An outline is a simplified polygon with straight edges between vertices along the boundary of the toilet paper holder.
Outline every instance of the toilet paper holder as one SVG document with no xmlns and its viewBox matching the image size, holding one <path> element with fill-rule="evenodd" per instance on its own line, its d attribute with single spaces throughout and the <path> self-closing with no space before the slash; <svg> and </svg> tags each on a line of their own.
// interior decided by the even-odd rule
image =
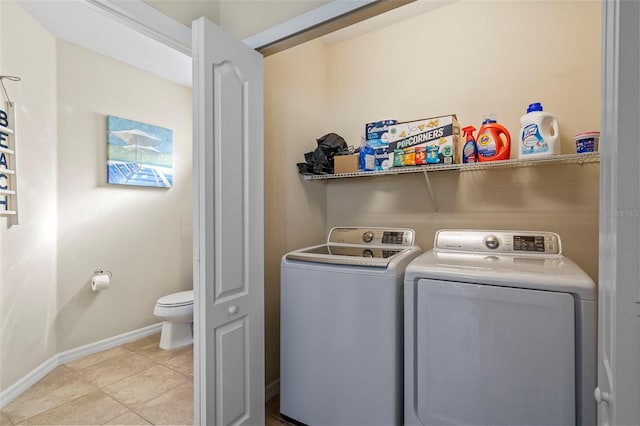
<svg viewBox="0 0 640 426">
<path fill-rule="evenodd" d="M 97 268 L 94 273 L 90 281 L 90 286 L 92 291 L 96 293 L 102 291 L 109 289 L 111 282 L 112 275 L 111 271 L 106 271 L 101 268 Z"/>
<path fill-rule="evenodd" d="M 111 280 L 112 276 L 112 272 L 101 268 L 97 268 L 94 272 L 93 276 L 98 275 L 100 275 L 107 274 Z"/>
</svg>

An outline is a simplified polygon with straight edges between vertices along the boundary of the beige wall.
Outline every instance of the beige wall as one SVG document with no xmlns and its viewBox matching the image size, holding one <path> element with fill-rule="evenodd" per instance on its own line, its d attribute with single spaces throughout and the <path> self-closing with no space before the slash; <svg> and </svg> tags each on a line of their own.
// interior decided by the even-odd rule
<svg viewBox="0 0 640 426">
<path fill-rule="evenodd" d="M 560 119 L 564 153 L 575 152 L 572 135 L 578 131 L 599 128 L 600 32 L 600 4 L 596 2 L 459 2 L 351 40 L 327 46 L 326 63 L 316 61 L 315 68 L 324 66 L 329 77 L 328 130 L 336 131 L 353 144 L 358 143 L 365 122 L 376 119 L 394 117 L 404 120 L 456 112 L 462 123 L 479 125 L 485 111 L 494 111 L 516 138 L 519 130 L 519 118 L 529 102 L 539 100 Z M 564 236 L 566 252 L 580 263 L 593 278 L 597 277 L 597 206 L 598 166 L 561 165 L 530 169 L 435 173 L 431 175 L 441 215 L 434 217 L 421 175 L 334 181 L 327 182 L 327 226 L 365 224 L 409 225 L 418 228 L 422 248 L 430 248 L 434 230 L 444 227 L 471 227 L 547 229 L 560 232 Z M 520 24 L 526 19 L 544 21 L 547 31 L 537 34 Z M 289 72 L 302 74 L 311 65 L 288 62 Z M 486 26 L 479 36 L 477 22 L 503 22 L 500 26 Z M 429 46 L 448 46 L 448 51 L 423 52 Z M 315 189 L 318 183 L 304 183 L 308 190 Z M 275 55 L 270 61 L 280 61 L 285 56 Z M 480 53 L 490 51 L 492 62 Z M 312 49 L 311 45 L 301 45 L 297 50 Z M 532 45 L 534 53 L 522 47 Z M 532 62 L 529 55 L 540 60 Z"/>
<path fill-rule="evenodd" d="M 421 174 L 329 182 L 304 182 L 294 168 L 315 145 L 315 139 L 333 130 L 357 145 L 365 122 L 381 118 L 413 119 L 455 111 L 462 123 L 478 125 L 484 112 L 493 112 L 517 137 L 518 119 L 529 102 L 540 101 L 560 119 L 564 152 L 571 152 L 573 132 L 599 128 L 600 6 L 598 2 L 460 2 L 362 37 L 327 47 L 316 40 L 265 59 L 265 187 L 266 383 L 279 376 L 279 259 L 286 251 L 322 241 L 330 225 L 387 225 L 415 227 L 422 247 L 430 248 L 434 230 L 446 227 L 547 229 L 562 234 L 566 253 L 597 278 L 597 204 L 598 166 L 593 165 L 431 174 L 441 214 L 434 218 Z M 192 119 L 189 90 L 176 85 L 167 86 L 157 78 L 64 43 L 59 43 L 59 106 L 56 102 L 56 41 L 11 1 L 1 3 L 1 71 L 29 78 L 20 85 L 21 123 L 40 122 L 40 126 L 23 126 L 21 139 L 32 145 L 20 162 L 26 195 L 20 198 L 23 224 L 8 231 L 1 229 L 1 364 L 20 367 L 0 370 L 0 391 L 54 353 L 154 322 L 152 307 L 157 296 L 189 286 L 191 278 L 191 185 L 189 172 L 190 152 L 176 147 L 179 139 L 190 140 L 190 125 L 178 124 Z M 174 128 L 177 173 L 172 190 L 107 187 L 104 183 L 104 115 L 113 114 Z M 113 270 L 114 278 L 112 289 L 96 295 L 87 291 L 89 273 L 99 266 Z M 542 29 L 522 22 L 544 22 Z M 534 61 L 544 55 L 553 54 L 551 59 Z M 138 256 L 151 249 L 150 258 Z M 154 238 L 152 248 L 143 243 Z M 117 316 L 107 316 L 117 308 Z"/>
<path fill-rule="evenodd" d="M 529 168 L 458 172 L 434 172 L 429 175 L 440 213 L 435 216 L 422 174 L 352 179 L 331 182 L 327 186 L 327 226 L 401 226 L 416 229 L 419 246 L 424 250 L 432 248 L 434 234 L 438 229 L 453 228 L 531 230 L 555 231 L 562 237 L 564 254 L 573 259 L 596 281 L 598 276 L 598 194 L 599 168 L 597 164 L 564 165 Z"/>
<path fill-rule="evenodd" d="M 327 77 L 323 65 L 326 60 L 326 50 L 324 44 L 314 41 L 265 58 L 265 247 L 265 307 L 266 383 L 270 383 L 279 377 L 280 259 L 285 253 L 293 249 L 314 244 L 326 238 L 326 186 L 322 183 L 310 184 L 301 179 L 297 172 L 296 163 L 303 162 L 303 153 L 313 150 L 317 145 L 315 140 L 328 132 L 326 121 L 327 101 Z"/>
<path fill-rule="evenodd" d="M 600 92 L 600 4 L 596 2 L 566 2 L 458 2 L 348 41 L 325 46 L 318 40 L 266 58 L 266 207 L 267 333 L 267 383 L 277 376 L 277 332 L 279 257 L 287 251 L 323 241 L 330 226 L 405 226 L 417 229 L 419 245 L 425 250 L 431 248 L 435 231 L 444 228 L 482 228 L 556 231 L 563 237 L 564 252 L 596 279 L 598 271 L 598 164 L 558 165 L 532 168 L 430 173 L 430 178 L 440 213 L 435 217 L 422 174 L 306 182 L 295 174 L 294 163 L 303 161 L 303 154 L 314 147 L 310 140 L 332 130 L 343 135 L 349 144 L 358 145 L 366 122 L 382 118 L 414 119 L 456 112 L 462 124 L 479 126 L 484 113 L 494 112 L 517 139 L 520 118 L 529 103 L 539 101 L 560 120 L 563 153 L 575 152 L 573 133 L 599 128 Z M 313 216 L 305 217 L 303 210 L 310 204 L 318 207 Z M 324 98 L 324 107 L 317 109 L 317 98 Z M 309 121 L 318 126 L 309 133 Z M 314 227 L 326 219 L 324 229 Z M 296 212 L 293 219 L 287 212 Z"/>
<path fill-rule="evenodd" d="M 54 324 L 56 313 L 56 148 L 57 134 L 56 111 L 56 40 L 12 0 L 2 0 L 0 4 L 0 74 L 13 75 L 23 78 L 20 83 L 6 83 L 9 94 L 17 106 L 19 216 L 20 224 L 7 229 L 5 219 L 0 219 L 0 339 L 0 392 L 5 390 L 16 381 L 56 353 L 56 333 Z"/>
<path fill-rule="evenodd" d="M 330 90 L 329 127 L 356 145 L 366 121 L 385 118 L 409 120 L 456 112 L 462 125 L 480 126 L 484 112 L 496 112 L 499 121 L 508 127 L 515 141 L 519 132 L 519 119 L 530 102 L 542 102 L 545 109 L 556 115 L 560 123 L 563 153 L 575 153 L 574 133 L 599 128 L 600 96 L 600 30 L 601 6 L 599 2 L 485 2 L 461 1 L 351 40 L 328 47 Z M 529 169 L 510 169 L 469 172 L 440 172 L 430 174 L 440 210 L 439 217 L 434 217 L 422 175 L 396 176 L 332 182 L 327 184 L 327 225 L 390 225 L 415 227 L 422 249 L 431 248 L 434 232 L 441 228 L 493 228 L 547 230 L 558 232 L 563 238 L 565 253 L 576 260 L 593 278 L 597 280 L 598 232 L 598 165 L 575 166 L 562 165 Z"/>
<path fill-rule="evenodd" d="M 56 353 L 159 322 L 152 314 L 157 297 L 192 287 L 191 90 L 62 41 L 58 41 L 13 1 L 1 1 L 0 6 L 0 73 L 20 76 L 23 81 L 7 86 L 18 106 L 19 142 L 18 148 L 20 225 L 7 229 L 5 219 L 0 219 L 0 393 Z M 174 129 L 174 185 L 170 190 L 106 185 L 106 114 L 116 115 Z M 90 292 L 89 279 L 98 266 L 113 271 L 112 288 L 100 293 Z"/>
<path fill-rule="evenodd" d="M 58 339 L 57 350 L 63 351 L 158 322 L 152 313 L 156 299 L 170 293 L 192 288 L 192 264 L 191 93 L 190 89 L 60 40 L 58 46 L 58 124 L 59 128 L 58 159 L 58 281 L 56 327 Z M 174 186 L 170 189 L 150 188 L 106 184 L 106 115 L 113 115 L 173 129 Z M 98 266 L 113 272 L 111 289 L 94 294 L 88 285 L 91 274 Z"/>
<path fill-rule="evenodd" d="M 358 143 L 365 122 L 385 118 L 395 118 L 404 121 L 455 113 L 463 126 L 470 124 L 478 128 L 485 113 L 496 113 L 499 122 L 508 128 L 514 140 L 512 151 L 514 155 L 520 126 L 519 121 L 530 102 L 541 102 L 546 110 L 556 116 L 560 123 L 563 153 L 575 153 L 574 133 L 599 128 L 600 96 L 600 29 L 601 3 L 596 1 L 497 1 L 460 1 L 351 40 L 331 45 L 329 49 L 330 99 L 329 122 L 333 128 L 351 142 Z"/>
</svg>

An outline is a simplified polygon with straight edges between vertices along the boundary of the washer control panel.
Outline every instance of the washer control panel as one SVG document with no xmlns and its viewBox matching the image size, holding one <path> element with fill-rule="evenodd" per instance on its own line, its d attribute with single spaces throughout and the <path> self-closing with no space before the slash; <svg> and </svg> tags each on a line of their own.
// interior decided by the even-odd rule
<svg viewBox="0 0 640 426">
<path fill-rule="evenodd" d="M 445 250 L 487 253 L 557 255 L 562 254 L 560 238 L 558 234 L 550 232 L 526 231 L 454 230 L 441 230 L 436 233 L 434 248 Z"/>
<path fill-rule="evenodd" d="M 415 231 L 411 229 L 389 228 L 378 228 L 336 227 L 331 230 L 328 239 L 328 244 L 335 244 L 383 246 L 397 247 L 401 248 L 408 247 L 413 247 L 415 244 Z"/>
</svg>

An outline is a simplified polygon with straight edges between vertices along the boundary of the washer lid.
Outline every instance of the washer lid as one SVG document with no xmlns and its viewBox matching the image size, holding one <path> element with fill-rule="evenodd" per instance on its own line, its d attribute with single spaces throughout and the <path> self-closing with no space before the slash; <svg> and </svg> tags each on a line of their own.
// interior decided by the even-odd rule
<svg viewBox="0 0 640 426">
<path fill-rule="evenodd" d="M 597 300 L 597 292 L 595 283 L 579 266 L 569 259 L 563 256 L 532 256 L 513 254 L 457 253 L 432 249 L 419 256 L 410 263 L 405 272 L 405 281 L 414 282 L 423 278 L 466 283 L 551 291 L 569 293 L 585 300 Z"/>
<path fill-rule="evenodd" d="M 298 250 L 285 255 L 285 259 L 311 262 L 355 266 L 373 267 L 386 268 L 392 260 L 404 253 L 408 253 L 412 249 L 404 248 L 371 247 L 336 245 L 331 245 L 327 244 Z"/>
<path fill-rule="evenodd" d="M 160 298 L 157 302 L 157 306 L 181 306 L 192 305 L 194 300 L 193 290 L 187 290 L 189 291 L 184 291 L 170 294 Z"/>
</svg>

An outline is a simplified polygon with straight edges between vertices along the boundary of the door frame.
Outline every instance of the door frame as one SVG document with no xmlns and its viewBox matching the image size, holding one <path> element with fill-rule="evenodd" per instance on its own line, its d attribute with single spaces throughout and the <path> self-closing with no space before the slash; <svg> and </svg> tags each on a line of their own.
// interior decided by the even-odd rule
<svg viewBox="0 0 640 426">
<path fill-rule="evenodd" d="M 600 180 L 599 263 L 598 388 L 602 401 L 598 406 L 598 424 L 634 424 L 640 417 L 640 408 L 637 403 L 640 388 L 635 375 L 628 373 L 637 370 L 640 351 L 638 339 L 638 323 L 640 315 L 640 293 L 637 281 L 640 240 L 640 194 L 637 187 L 640 180 L 638 139 L 640 134 L 638 119 L 640 115 L 640 74 L 638 42 L 640 38 L 640 7 L 637 3 L 614 0 L 604 0 L 602 7 L 602 48 Z M 602 354 L 606 348 L 609 363 L 605 367 Z M 605 331 L 610 331 L 607 341 L 602 337 Z"/>
<path fill-rule="evenodd" d="M 615 245 L 618 237 L 624 235 L 624 225 L 616 215 L 604 215 L 624 205 L 629 193 L 620 193 L 619 183 L 626 179 L 625 171 L 620 167 L 632 144 L 623 144 L 614 139 L 622 131 L 628 131 L 632 123 L 621 124 L 619 108 L 620 96 L 618 76 L 624 66 L 619 50 L 619 40 L 636 34 L 631 26 L 620 25 L 619 18 L 613 18 L 611 11 L 619 7 L 621 0 L 602 0 L 602 65 L 601 125 L 602 133 L 600 179 L 599 283 L 617 283 L 623 277 L 632 277 L 637 266 L 629 264 L 619 265 L 617 253 L 622 247 Z M 96 12 L 120 29 L 122 25 L 173 49 L 190 55 L 191 47 L 190 29 L 139 0 L 123 2 L 115 0 L 85 0 L 81 2 L 68 2 L 76 5 L 83 4 L 87 12 L 95 16 Z M 244 40 L 249 45 L 257 49 L 268 46 L 315 27 L 320 23 L 326 23 L 348 13 L 345 4 L 351 4 L 352 12 L 369 4 L 379 3 L 375 0 L 364 0 L 357 2 L 335 0 L 329 4 Z M 55 21 L 56 16 L 68 18 L 64 3 L 58 4 L 54 12 L 48 8 L 38 14 L 39 4 L 25 0 L 16 0 L 56 36 L 104 54 L 101 50 L 87 45 L 94 36 L 79 31 L 71 35 L 68 28 L 52 28 L 50 21 Z M 52 20 L 46 20 L 43 16 L 56 14 Z M 615 196 L 604 197 L 605 189 Z M 640 253 L 632 253 L 629 257 L 637 259 Z M 637 26 L 640 22 L 640 17 L 634 17 Z M 74 9 L 74 17 L 78 18 L 78 11 Z M 114 58 L 135 65 L 122 58 Z M 619 286 L 616 294 L 621 295 Z M 105 38 L 99 37 L 103 43 Z"/>
</svg>

